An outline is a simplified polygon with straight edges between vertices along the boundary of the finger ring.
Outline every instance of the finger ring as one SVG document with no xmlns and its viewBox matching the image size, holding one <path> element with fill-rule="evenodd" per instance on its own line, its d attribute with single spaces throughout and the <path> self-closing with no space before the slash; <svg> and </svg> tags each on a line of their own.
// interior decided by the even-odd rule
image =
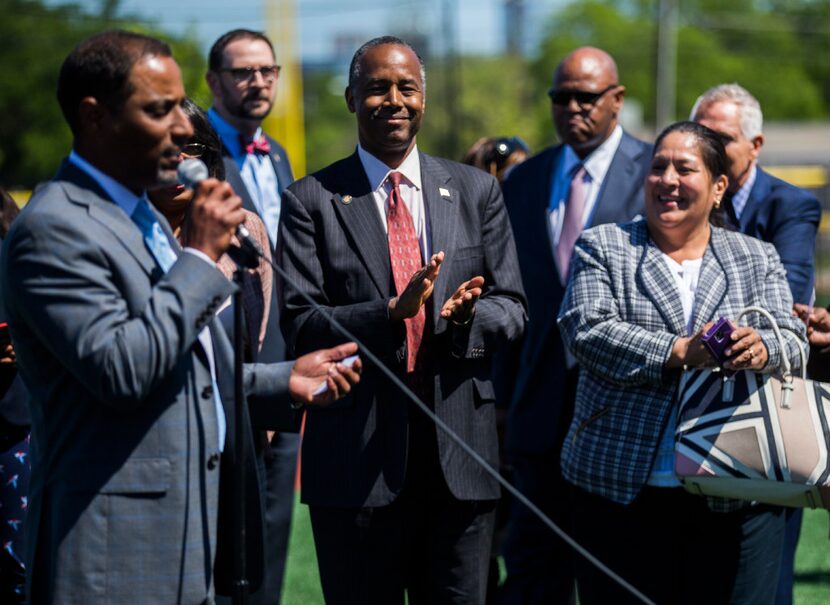
<svg viewBox="0 0 830 605">
<path fill-rule="evenodd" d="M 749 348 L 749 350 L 750 358 L 753 359 L 757 356 L 756 355 L 755 351 L 751 348 Z"/>
</svg>

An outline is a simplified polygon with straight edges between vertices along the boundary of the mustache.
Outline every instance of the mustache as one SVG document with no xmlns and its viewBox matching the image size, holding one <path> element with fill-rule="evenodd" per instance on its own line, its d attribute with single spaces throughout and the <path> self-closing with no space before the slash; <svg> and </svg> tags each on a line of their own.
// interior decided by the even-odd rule
<svg viewBox="0 0 830 605">
<path fill-rule="evenodd" d="M 243 102 L 253 101 L 257 101 L 261 100 L 263 101 L 270 102 L 270 96 L 262 92 L 255 91 L 246 95 L 243 99 Z"/>
</svg>

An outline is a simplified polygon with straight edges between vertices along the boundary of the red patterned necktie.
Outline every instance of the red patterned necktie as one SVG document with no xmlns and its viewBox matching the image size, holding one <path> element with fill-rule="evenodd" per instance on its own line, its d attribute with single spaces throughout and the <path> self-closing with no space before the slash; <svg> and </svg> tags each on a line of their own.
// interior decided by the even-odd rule
<svg viewBox="0 0 830 605">
<path fill-rule="evenodd" d="M 262 154 L 270 154 L 271 150 L 271 146 L 265 136 L 261 136 L 257 138 L 249 140 L 245 136 L 240 134 L 240 144 L 247 154 L 253 154 L 257 153 Z"/>
<path fill-rule="evenodd" d="M 388 200 L 387 218 L 390 261 L 397 295 L 400 295 L 406 288 L 412 276 L 422 265 L 421 253 L 412 218 L 401 195 L 400 186 L 402 175 L 398 172 L 391 172 L 387 179 L 392 185 Z M 414 317 L 405 319 L 407 339 L 407 372 L 411 373 L 415 371 L 416 363 L 423 339 L 426 320 L 425 309 L 423 305 Z"/>
</svg>

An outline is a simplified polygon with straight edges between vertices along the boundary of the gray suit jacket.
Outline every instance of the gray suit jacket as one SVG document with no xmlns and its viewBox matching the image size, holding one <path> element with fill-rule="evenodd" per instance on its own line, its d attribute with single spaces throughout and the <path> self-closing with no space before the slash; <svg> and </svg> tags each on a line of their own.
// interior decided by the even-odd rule
<svg viewBox="0 0 830 605">
<path fill-rule="evenodd" d="M 676 282 L 658 249 L 650 241 L 645 220 L 619 225 L 604 225 L 585 231 L 576 244 L 573 272 L 558 320 L 563 339 L 581 364 L 573 418 L 562 452 L 562 472 L 567 480 L 583 489 L 621 503 L 632 502 L 647 480 L 661 436 L 675 402 L 680 370 L 667 370 L 665 366 L 677 337 L 688 335 Z M 796 369 L 801 366 L 797 342 L 807 345 L 804 323 L 791 315 L 792 299 L 781 260 L 772 245 L 742 234 L 713 227 L 709 245 L 703 257 L 694 303 L 693 332 L 697 332 L 707 322 L 724 316 L 736 322 L 738 313 L 751 304 L 769 310 L 783 330 L 787 351 L 781 351 L 767 321 L 753 313 L 744 320 L 757 329 L 769 353 L 767 372 L 779 368 L 781 355 L 786 355 Z"/>
<path fill-rule="evenodd" d="M 477 451 L 495 465 L 498 457 L 490 367 L 492 353 L 520 337 L 525 325 L 525 303 L 511 230 L 497 181 L 479 169 L 421 154 L 422 188 L 431 230 L 431 250 L 447 252 L 427 308 L 427 324 L 430 329 L 435 412 Z M 299 288 L 285 282 L 281 323 L 287 342 L 297 355 L 343 339 L 321 314 L 300 296 L 300 290 L 310 295 L 384 360 L 386 365 L 403 374 L 405 325 L 389 323 L 387 305 L 394 292 L 387 238 L 361 162 L 357 153 L 293 184 L 284 194 L 278 257 Z M 369 364 L 360 383 L 349 396 L 324 410 L 308 410 L 303 447 L 303 501 L 313 505 L 354 507 L 386 505 L 393 501 L 404 485 L 410 422 L 408 401 Z M 496 499 L 499 485 L 438 430 L 438 454 L 449 489 L 459 499 Z M 466 326 L 455 326 L 439 317 L 440 306 L 463 281 L 482 274 L 486 284 L 473 320 Z"/>
<path fill-rule="evenodd" d="M 213 565 L 216 549 L 220 483 L 217 417 L 207 359 L 196 335 L 210 325 L 221 396 L 227 411 L 228 433 L 223 460 L 233 451 L 233 382 L 230 344 L 213 316 L 218 305 L 233 292 L 233 286 L 218 269 L 193 255 L 182 254 L 166 275 L 160 270 L 131 219 L 83 172 L 66 162 L 54 180 L 42 188 L 27 205 L 5 239 L 0 274 L 21 372 L 31 390 L 32 428 L 32 466 L 27 562 L 32 603 L 201 603 L 213 593 Z M 249 366 L 244 377 L 250 403 L 264 422 L 278 424 L 288 417 L 287 390 L 288 366 Z M 256 473 L 251 465 L 250 501 L 258 508 Z"/>
</svg>

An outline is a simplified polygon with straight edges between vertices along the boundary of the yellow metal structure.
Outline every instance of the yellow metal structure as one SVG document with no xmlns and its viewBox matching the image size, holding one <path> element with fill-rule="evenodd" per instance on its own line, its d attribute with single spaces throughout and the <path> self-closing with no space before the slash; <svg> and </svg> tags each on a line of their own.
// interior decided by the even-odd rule
<svg viewBox="0 0 830 605">
<path fill-rule="evenodd" d="M 304 177 L 306 170 L 306 160 L 301 59 L 299 53 L 299 29 L 295 0 L 267 0 L 265 4 L 266 30 L 267 34 L 274 44 L 277 61 L 282 67 L 278 83 L 277 100 L 271 113 L 263 123 L 263 129 L 285 147 L 296 178 Z"/>
</svg>

